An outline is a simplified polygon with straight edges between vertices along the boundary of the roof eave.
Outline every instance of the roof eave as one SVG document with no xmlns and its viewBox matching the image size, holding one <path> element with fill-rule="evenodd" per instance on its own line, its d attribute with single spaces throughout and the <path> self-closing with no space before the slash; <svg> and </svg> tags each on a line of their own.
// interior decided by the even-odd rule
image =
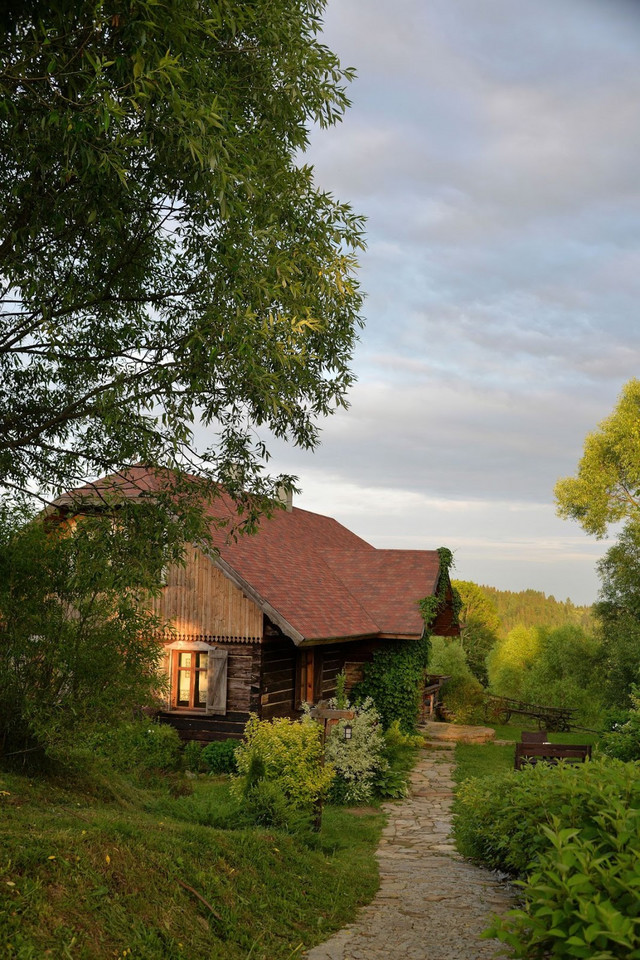
<svg viewBox="0 0 640 960">
<path fill-rule="evenodd" d="M 217 553 L 204 549 L 205 553 L 216 567 L 217 566 L 226 577 L 260 608 L 263 613 L 297 646 L 305 642 L 305 637 L 290 624 L 268 601 L 263 598 L 255 588 L 251 585 Z"/>
</svg>

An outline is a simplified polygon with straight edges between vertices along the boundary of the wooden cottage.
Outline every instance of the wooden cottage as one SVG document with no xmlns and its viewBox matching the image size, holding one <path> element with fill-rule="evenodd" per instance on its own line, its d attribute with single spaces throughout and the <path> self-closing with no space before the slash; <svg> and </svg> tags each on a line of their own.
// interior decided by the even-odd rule
<svg viewBox="0 0 640 960">
<path fill-rule="evenodd" d="M 251 711 L 264 718 L 297 716 L 302 702 L 314 703 L 334 695 L 337 675 L 345 668 L 350 685 L 361 676 L 362 666 L 380 646 L 393 641 L 419 639 L 425 628 L 417 602 L 440 591 L 442 575 L 446 599 L 430 629 L 438 635 L 458 635 L 452 608 L 450 583 L 435 550 L 378 550 L 333 519 L 288 505 L 268 519 L 263 519 L 256 534 L 233 540 L 214 523 L 214 516 L 234 517 L 233 502 L 223 494 L 211 509 L 213 551 L 189 545 L 186 566 L 169 568 L 161 596 L 155 602 L 155 611 L 173 627 L 165 637 L 165 668 L 169 678 L 169 695 L 159 718 L 177 728 L 183 738 L 205 741 L 240 736 Z M 130 490 L 150 489 L 143 476 L 137 475 Z"/>
</svg>

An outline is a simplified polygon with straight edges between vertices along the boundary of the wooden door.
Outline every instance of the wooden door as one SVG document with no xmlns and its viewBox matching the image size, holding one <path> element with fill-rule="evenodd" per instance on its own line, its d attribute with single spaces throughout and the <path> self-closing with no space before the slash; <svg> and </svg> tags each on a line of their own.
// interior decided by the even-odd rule
<svg viewBox="0 0 640 960">
<path fill-rule="evenodd" d="M 318 690 L 321 679 L 321 670 L 317 661 L 316 652 L 312 649 L 302 649 L 298 653 L 296 684 L 296 706 L 305 702 L 311 704 L 316 703 L 319 698 Z"/>
</svg>

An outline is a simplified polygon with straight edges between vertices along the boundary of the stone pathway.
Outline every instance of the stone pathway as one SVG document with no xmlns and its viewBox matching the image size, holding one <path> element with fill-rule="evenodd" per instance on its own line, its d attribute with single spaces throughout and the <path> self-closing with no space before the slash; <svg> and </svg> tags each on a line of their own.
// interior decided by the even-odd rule
<svg viewBox="0 0 640 960">
<path fill-rule="evenodd" d="M 513 905 L 508 888 L 497 881 L 489 872 L 466 861 L 457 853 L 451 836 L 451 799 L 453 794 L 454 744 L 435 743 L 424 752 L 412 775 L 410 796 L 402 802 L 384 805 L 389 817 L 378 851 L 381 885 L 373 902 L 360 910 L 355 922 L 306 954 L 308 960 L 486 960 L 494 957 L 500 945 L 497 941 L 479 939 L 492 914 L 504 912 Z"/>
</svg>

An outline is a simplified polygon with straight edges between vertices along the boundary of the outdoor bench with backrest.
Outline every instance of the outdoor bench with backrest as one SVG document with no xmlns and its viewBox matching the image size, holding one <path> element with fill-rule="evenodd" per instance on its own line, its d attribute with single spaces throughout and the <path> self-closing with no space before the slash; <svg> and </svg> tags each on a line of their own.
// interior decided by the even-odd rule
<svg viewBox="0 0 640 960">
<path fill-rule="evenodd" d="M 590 744 L 552 744 L 540 739 L 547 736 L 545 731 L 534 733 L 523 731 L 522 736 L 522 742 L 515 745 L 515 769 L 520 770 L 524 765 L 537 763 L 541 761 L 554 764 L 561 760 L 573 763 L 584 762 L 587 758 L 591 759 L 592 748 Z"/>
</svg>

